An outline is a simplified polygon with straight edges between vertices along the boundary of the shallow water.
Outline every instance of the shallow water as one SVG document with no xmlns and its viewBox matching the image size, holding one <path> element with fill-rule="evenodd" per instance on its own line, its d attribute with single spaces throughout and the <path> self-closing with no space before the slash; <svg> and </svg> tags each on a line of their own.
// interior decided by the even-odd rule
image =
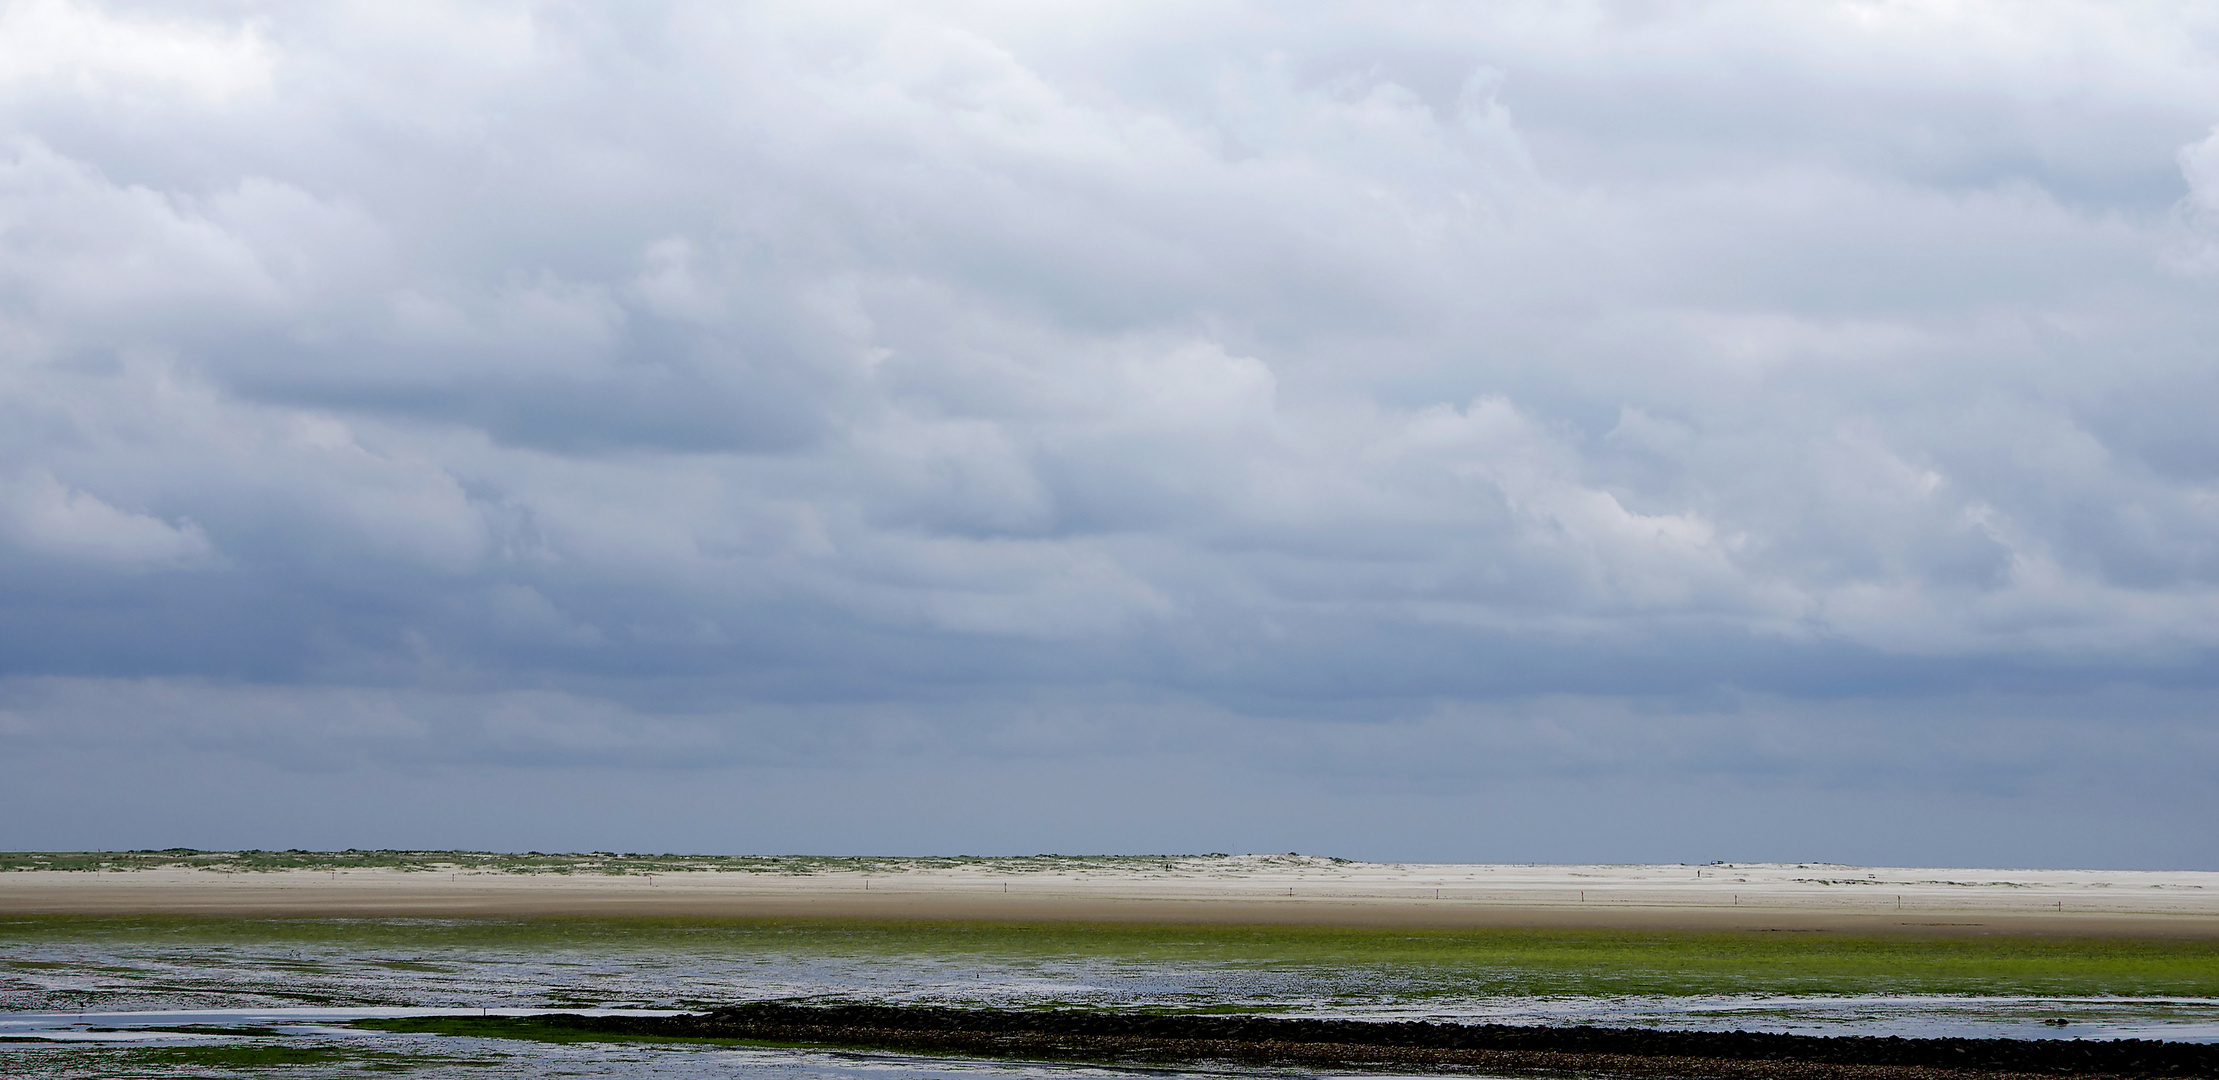
<svg viewBox="0 0 2219 1080">
<path fill-rule="evenodd" d="M 359 1068 L 406 1076 L 740 1076 L 777 1080 L 1084 1076 L 1114 1078 L 1162 1075 L 1144 1070 L 967 1062 L 896 1055 L 689 1046 L 566 1045 L 362 1032 L 334 1026 L 342 1020 L 395 1013 L 689 1008 L 766 998 L 989 1006 L 1255 1011 L 1283 1015 L 1786 1031 L 1799 1033 L 2044 1038 L 2155 1038 L 2219 1042 L 2219 1000 L 2204 998 L 1893 996 L 1504 996 L 1486 992 L 1466 973 L 1418 967 L 962 954 L 894 954 L 722 943 L 633 945 L 602 940 L 589 948 L 538 944 L 405 946 L 364 941 L 165 940 L 157 936 L 0 941 L 0 1039 L 0 1057 L 0 1074 L 15 1076 L 233 1076 L 278 1072 L 344 1075 Z M 289 1063 L 203 1060 L 208 1046 L 275 1046 L 307 1057 Z M 245 1040 L 150 1031 L 184 1025 L 263 1025 L 278 1033 Z"/>
</svg>

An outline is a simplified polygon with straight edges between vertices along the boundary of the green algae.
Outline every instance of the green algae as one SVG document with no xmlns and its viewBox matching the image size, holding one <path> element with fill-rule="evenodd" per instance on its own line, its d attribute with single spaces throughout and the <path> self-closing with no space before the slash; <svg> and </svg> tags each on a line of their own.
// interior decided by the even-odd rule
<svg viewBox="0 0 2219 1080">
<path fill-rule="evenodd" d="M 2193 940 L 2023 937 L 1899 937 L 1825 933 L 1681 932 L 1586 929 L 1359 929 L 1318 927 L 818 920 L 596 919 L 370 919 L 18 916 L 0 920 L 0 944 L 75 941 L 156 942 L 184 947 L 282 943 L 340 945 L 365 951 L 408 950 L 419 964 L 437 964 L 441 951 L 483 949 L 665 952 L 674 955 L 768 955 L 1120 962 L 1138 965 L 1273 970 L 1335 978 L 1390 979 L 1401 996 L 1500 994 L 1506 996 L 1921 994 L 2170 997 L 2219 997 L 2219 942 Z"/>
<path fill-rule="evenodd" d="M 99 1077 L 103 1080 L 176 1080 L 182 1078 L 260 1076 L 328 1076 L 405 1074 L 429 1067 L 463 1068 L 500 1064 L 500 1057 L 466 1057 L 445 1053 L 404 1051 L 329 1043 L 307 1045 L 261 1042 L 242 1042 L 211 1045 L 128 1047 L 49 1044 L 41 1048 L 0 1049 L 0 1073 L 29 1080 L 48 1077 Z"/>
</svg>

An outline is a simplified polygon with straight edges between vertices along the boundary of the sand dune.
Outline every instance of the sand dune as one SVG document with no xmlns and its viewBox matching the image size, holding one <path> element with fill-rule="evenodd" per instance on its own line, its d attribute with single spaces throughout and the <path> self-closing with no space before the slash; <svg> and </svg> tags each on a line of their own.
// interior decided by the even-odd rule
<svg viewBox="0 0 2219 1080">
<path fill-rule="evenodd" d="M 1854 867 L 1827 864 L 1643 865 L 1639 866 L 1375 864 L 1294 856 L 1246 856 L 1135 861 L 980 860 L 953 866 L 878 860 L 867 871 L 833 865 L 810 872 L 767 873 L 706 869 L 654 874 L 523 873 L 464 869 L 229 872 L 175 867 L 118 872 L 32 871 L 0 873 L 0 914 L 181 914 L 263 916 L 591 916 L 786 917 L 1185 922 L 1405 926 L 1528 926 L 1794 930 L 1947 935 L 1995 933 L 2219 938 L 2219 873 Z"/>
</svg>

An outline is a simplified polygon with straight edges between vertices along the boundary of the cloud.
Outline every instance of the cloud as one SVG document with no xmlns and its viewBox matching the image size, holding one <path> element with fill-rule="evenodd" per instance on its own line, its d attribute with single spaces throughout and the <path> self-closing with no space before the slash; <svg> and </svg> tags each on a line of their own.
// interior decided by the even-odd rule
<svg viewBox="0 0 2219 1080">
<path fill-rule="evenodd" d="M 160 97 L 181 94 L 213 103 L 268 90 L 272 79 L 270 50 L 253 25 L 212 27 L 172 20 L 155 20 L 111 13 L 61 0 L 26 0 L 0 13 L 0 80 L 31 91 L 57 91 L 121 102 L 132 107 L 148 107 Z"/>
<path fill-rule="evenodd" d="M 1603 776 L 2002 800 L 2130 786 L 2131 764 L 2209 759 L 2197 712 L 2219 640 L 2219 442 L 2212 433 L 2213 70 L 2193 13 L 2059 2 L 2011 18 L 1921 5 L 1264 9 L 1249 5 L 718 7 L 140 5 L 47 1 L 0 12 L 0 591 L 0 683 L 23 697 L 0 736 L 60 757 L 161 744 L 253 769 L 613 770 L 650 787 L 665 769 L 870 770 L 910 753 L 937 769 L 1204 769 L 1226 785 L 1411 783 L 1446 798 Z M 2166 735 L 2128 737 L 2127 700 L 2165 701 Z M 2176 777 L 2169 797 L 2206 807 L 2219 791 Z"/>
<path fill-rule="evenodd" d="M 205 531 L 189 520 L 174 525 L 152 516 L 125 512 L 90 494 L 64 485 L 52 473 L 35 469 L 0 490 L 0 529 L 22 552 L 64 560 L 107 564 L 122 567 L 160 566 L 201 561 L 212 553 Z"/>
<path fill-rule="evenodd" d="M 2173 256 L 2179 266 L 2193 273 L 2206 273 L 2219 268 L 2219 127 L 2208 138 L 2182 147 L 2179 152 L 2180 167 L 2189 191 L 2177 208 L 2188 234 Z"/>
</svg>

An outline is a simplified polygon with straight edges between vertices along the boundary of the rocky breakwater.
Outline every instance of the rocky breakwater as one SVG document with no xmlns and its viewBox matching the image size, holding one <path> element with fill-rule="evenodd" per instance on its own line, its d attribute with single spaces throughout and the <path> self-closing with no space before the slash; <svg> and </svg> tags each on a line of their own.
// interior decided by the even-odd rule
<svg viewBox="0 0 2219 1080">
<path fill-rule="evenodd" d="M 1640 1077 L 1780 1078 L 1784 1080 L 1943 1080 L 1950 1077 L 2219 1077 L 2219 1046 L 2144 1040 L 2043 1040 L 1810 1036 L 1763 1033 L 1215 1016 L 953 1009 L 924 1007 L 758 1003 L 669 1017 L 546 1015 L 539 1022 L 575 1031 L 742 1040 L 1001 1057 L 1234 1063 L 1323 1068 L 1381 1068 L 1395 1071 L 1540 1072 Z"/>
</svg>

